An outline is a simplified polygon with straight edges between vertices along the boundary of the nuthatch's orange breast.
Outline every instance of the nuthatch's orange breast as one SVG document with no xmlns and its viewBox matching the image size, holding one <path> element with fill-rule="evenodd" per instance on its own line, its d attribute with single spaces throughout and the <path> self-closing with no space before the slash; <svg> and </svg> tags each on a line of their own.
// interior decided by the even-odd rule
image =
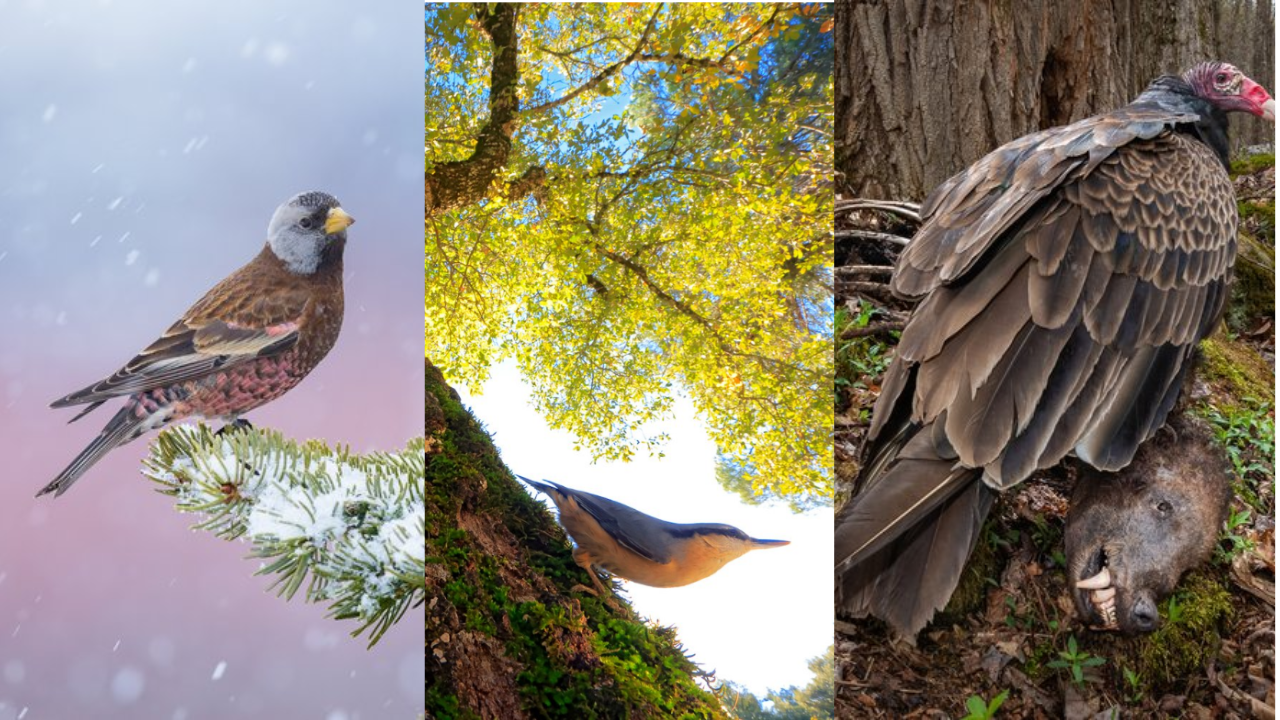
<svg viewBox="0 0 1280 720">
<path fill-rule="evenodd" d="M 674 548 L 670 561 L 663 563 L 655 562 L 624 547 L 570 497 L 566 497 L 558 504 L 561 522 L 578 547 L 578 552 L 587 556 L 593 564 L 616 576 L 641 584 L 656 587 L 678 587 L 698 581 L 718 571 L 725 562 L 705 540 L 692 538 Z"/>
</svg>

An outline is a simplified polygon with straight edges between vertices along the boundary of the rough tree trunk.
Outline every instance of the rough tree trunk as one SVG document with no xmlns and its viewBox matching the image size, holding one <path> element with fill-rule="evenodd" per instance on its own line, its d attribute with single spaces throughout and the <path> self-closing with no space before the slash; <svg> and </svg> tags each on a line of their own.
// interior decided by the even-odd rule
<svg viewBox="0 0 1280 720">
<path fill-rule="evenodd" d="M 544 506 L 531 498 L 504 466 L 491 440 L 436 369 L 427 361 L 425 376 L 427 559 L 426 582 L 426 717 L 432 720 L 460 718 L 654 718 L 659 717 L 724 718 L 716 699 L 697 685 L 698 668 L 686 658 L 671 629 L 646 627 L 629 609 L 619 613 L 592 596 L 569 590 L 576 585 L 591 585 L 587 574 L 573 562 L 567 538 Z"/>
<path fill-rule="evenodd" d="M 1270 0 L 941 0 L 837 0 L 836 13 L 836 161 L 846 190 L 854 196 L 921 200 L 936 185 L 1001 144 L 1032 131 L 1067 123 L 1126 103 L 1159 74 L 1179 72 L 1204 59 L 1226 59 L 1274 92 L 1274 31 Z M 1233 138 L 1237 146 L 1271 141 L 1272 127 L 1260 119 L 1233 116 Z"/>
<path fill-rule="evenodd" d="M 489 91 L 489 116 L 477 135 L 472 153 L 467 159 L 430 164 L 424 175 L 424 205 L 426 218 L 460 207 L 475 204 L 488 196 L 506 171 L 520 117 L 518 90 L 520 75 L 518 17 L 523 5 L 516 3 L 475 3 L 473 11 L 478 25 L 489 40 L 493 50 Z M 545 179 L 545 171 L 539 165 L 527 168 L 520 178 L 507 183 L 504 190 L 509 198 L 523 197 L 539 188 Z"/>
</svg>

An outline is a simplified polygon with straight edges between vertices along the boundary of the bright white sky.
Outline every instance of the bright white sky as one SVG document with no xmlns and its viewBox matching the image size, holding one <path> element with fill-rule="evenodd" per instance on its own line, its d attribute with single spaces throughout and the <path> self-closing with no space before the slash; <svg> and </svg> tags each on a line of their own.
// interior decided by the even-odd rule
<svg viewBox="0 0 1280 720">
<path fill-rule="evenodd" d="M 714 477 L 715 451 L 688 401 L 676 403 L 676 420 L 660 427 L 672 436 L 662 459 L 641 456 L 631 463 L 609 462 L 593 464 L 588 453 L 574 451 L 570 434 L 550 428 L 532 406 L 528 390 L 513 362 L 497 366 L 480 396 L 474 396 L 457 387 L 465 403 L 492 434 L 504 461 L 514 472 L 536 479 L 546 479 L 613 499 L 671 522 L 724 522 L 738 527 L 754 537 L 791 540 L 790 546 L 748 553 L 706 580 L 681 588 L 653 588 L 627 582 L 622 587 L 636 611 L 646 618 L 678 628 L 678 636 L 702 667 L 716 670 L 718 678 L 745 685 L 756 695 L 791 685 L 804 686 L 812 677 L 806 661 L 823 653 L 833 641 L 832 580 L 833 517 L 830 508 L 797 515 L 782 505 L 751 507 L 721 489 Z"/>
</svg>

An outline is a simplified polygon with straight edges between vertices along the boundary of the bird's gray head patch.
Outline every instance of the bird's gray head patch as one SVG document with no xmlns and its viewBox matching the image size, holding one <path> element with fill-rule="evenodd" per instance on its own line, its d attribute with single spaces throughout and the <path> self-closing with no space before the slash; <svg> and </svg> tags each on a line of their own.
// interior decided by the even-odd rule
<svg viewBox="0 0 1280 720">
<path fill-rule="evenodd" d="M 307 192 L 295 196 L 277 208 L 270 222 L 268 230 L 268 242 L 274 254 L 284 262 L 290 271 L 299 274 L 312 274 L 317 270 L 324 256 L 326 248 L 336 242 L 345 242 L 346 235 L 345 228 L 353 222 L 341 208 L 338 200 L 331 195 L 321 192 Z"/>
<path fill-rule="evenodd" d="M 340 205 L 339 201 L 334 197 L 326 193 L 317 191 L 300 193 L 289 200 L 286 204 L 293 205 L 309 209 L 322 209 L 327 210 Z"/>
</svg>

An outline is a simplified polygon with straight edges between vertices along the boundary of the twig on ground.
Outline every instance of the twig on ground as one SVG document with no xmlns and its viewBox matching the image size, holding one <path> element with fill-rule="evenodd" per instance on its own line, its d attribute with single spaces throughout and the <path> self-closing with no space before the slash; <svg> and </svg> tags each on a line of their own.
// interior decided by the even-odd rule
<svg viewBox="0 0 1280 720">
<path fill-rule="evenodd" d="M 909 239 L 904 237 L 887 233 L 883 233 L 864 230 L 853 229 L 851 230 L 842 230 L 835 232 L 835 239 L 839 240 L 849 238 L 863 239 L 867 240 L 889 242 L 904 248 L 909 244 Z"/>
<path fill-rule="evenodd" d="M 837 200 L 835 207 L 836 213 L 860 210 L 877 210 L 905 217 L 919 223 L 921 219 L 919 212 L 920 208 L 919 204 L 902 201 L 879 200 L 860 198 L 853 198 L 846 200 Z"/>
<path fill-rule="evenodd" d="M 887 322 L 861 327 L 854 327 L 845 329 L 840 335 L 840 339 L 845 340 L 878 335 L 888 335 L 894 332 L 900 332 L 905 328 L 905 323 L 901 322 Z"/>
<path fill-rule="evenodd" d="M 846 265 L 835 268 L 837 276 L 844 275 L 892 275 L 894 268 L 888 265 Z"/>
</svg>

